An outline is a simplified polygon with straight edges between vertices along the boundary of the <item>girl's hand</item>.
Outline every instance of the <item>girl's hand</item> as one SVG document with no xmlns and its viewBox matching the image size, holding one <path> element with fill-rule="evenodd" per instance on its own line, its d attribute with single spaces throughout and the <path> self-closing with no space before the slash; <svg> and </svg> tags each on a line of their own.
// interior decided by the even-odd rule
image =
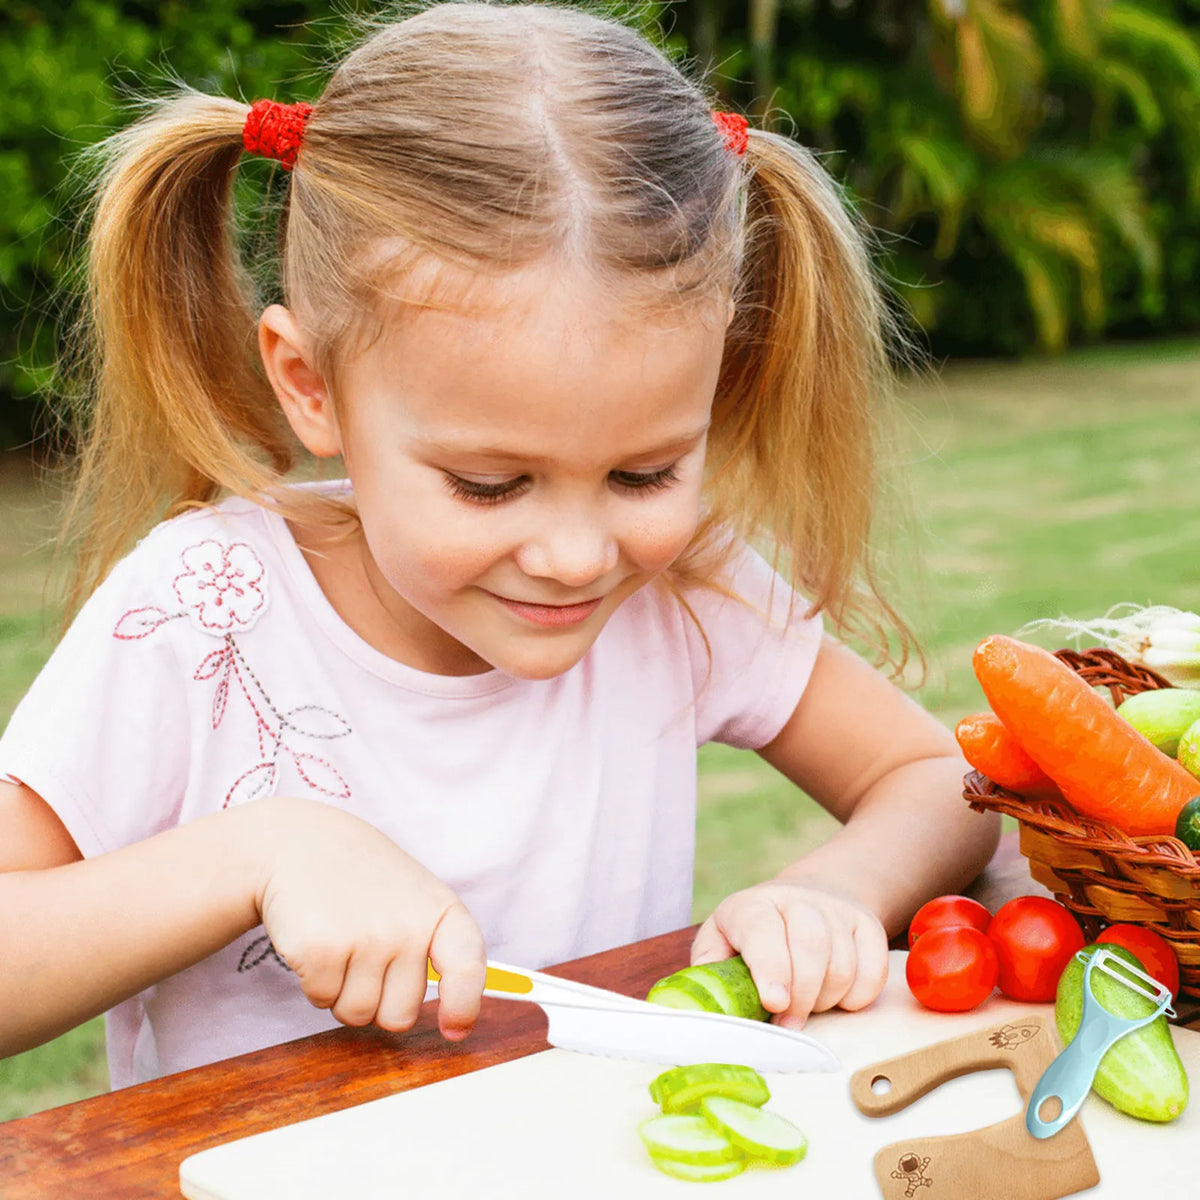
<svg viewBox="0 0 1200 1200">
<path fill-rule="evenodd" d="M 308 1000 L 350 1026 L 373 1023 L 392 1031 L 408 1030 L 415 1022 L 426 991 L 428 957 L 439 972 L 439 1029 L 453 1041 L 465 1037 L 477 1020 L 486 973 L 483 935 L 464 905 L 450 889 L 372 825 L 339 809 L 307 799 L 275 798 L 254 803 L 273 806 L 268 818 L 271 848 L 257 896 L 258 913 L 276 951 L 295 972 Z"/>
<path fill-rule="evenodd" d="M 764 1007 L 774 1014 L 772 1020 L 791 1028 L 801 1029 L 809 1014 L 838 1006 L 852 1011 L 867 1006 L 881 993 L 888 973 L 888 938 L 878 918 L 858 901 L 823 886 L 774 879 L 733 894 L 722 901 L 699 929 L 692 945 L 692 963 L 717 961 L 740 953 L 749 967 Z"/>
</svg>

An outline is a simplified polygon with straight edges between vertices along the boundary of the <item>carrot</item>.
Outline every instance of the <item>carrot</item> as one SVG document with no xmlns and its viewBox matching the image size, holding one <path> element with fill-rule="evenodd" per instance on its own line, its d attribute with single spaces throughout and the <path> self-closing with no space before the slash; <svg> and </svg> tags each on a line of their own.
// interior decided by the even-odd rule
<svg viewBox="0 0 1200 1200">
<path fill-rule="evenodd" d="M 1056 783 L 1064 798 L 1081 813 L 1111 824 L 1131 835 L 1173 835 L 1178 810 L 1200 791 L 1198 780 L 1134 729 L 1089 684 L 1047 650 L 997 634 L 982 641 L 974 653 L 974 669 L 992 709 L 1030 757 Z"/>
<path fill-rule="evenodd" d="M 1013 735 L 991 711 L 966 716 L 958 723 L 955 732 L 959 745 L 967 761 L 990 780 L 1008 790 L 1024 796 L 1037 797 L 1057 794 L 1058 790 L 1053 782 L 1028 754 Z"/>
</svg>

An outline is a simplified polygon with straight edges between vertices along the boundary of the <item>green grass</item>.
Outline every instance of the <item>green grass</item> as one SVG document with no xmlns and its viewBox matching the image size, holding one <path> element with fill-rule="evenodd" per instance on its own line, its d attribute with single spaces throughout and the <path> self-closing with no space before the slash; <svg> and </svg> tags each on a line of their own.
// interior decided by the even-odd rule
<svg viewBox="0 0 1200 1200">
<path fill-rule="evenodd" d="M 45 601 L 50 593 L 55 517 L 53 490 L 21 455 L 0 455 L 0 627 L 0 726 L 6 724 L 17 702 L 54 646 L 56 631 L 53 618 L 45 612 Z M 0 1062 L 0 1122 L 106 1091 L 109 1083 L 104 1047 L 103 1018 L 97 1018 L 42 1046 Z"/>
<path fill-rule="evenodd" d="M 1193 453 L 1195 413 L 1200 412 L 1200 341 L 1129 347 L 1103 347 L 1050 363 L 951 365 L 934 385 L 911 386 L 903 397 L 907 418 L 906 475 L 919 525 L 924 587 L 897 597 L 926 650 L 929 676 L 915 694 L 947 725 L 983 705 L 969 665 L 972 648 L 988 632 L 1013 632 L 1029 619 L 1054 615 L 1093 616 L 1122 601 L 1167 603 L 1200 610 L 1200 485 Z M 702 750 L 694 918 L 701 919 L 727 892 L 764 878 L 828 836 L 834 821 L 753 754 L 713 745 Z M 18 460 L 0 461 L 0 687 L 0 724 L 6 719 L 54 641 L 38 612 L 49 556 L 52 508 Z M 39 1049 L 0 1063 L 0 1119 L 104 1090 L 102 1027 L 96 1021 Z"/>
<path fill-rule="evenodd" d="M 98 1017 L 47 1044 L 0 1062 L 0 1122 L 106 1092 L 110 1086 L 104 1047 L 104 1017 Z"/>
<path fill-rule="evenodd" d="M 935 384 L 913 385 L 903 397 L 908 427 L 908 479 L 924 568 L 921 592 L 899 597 L 926 653 L 929 674 L 915 695 L 948 726 L 985 705 L 969 663 L 974 646 L 989 632 L 1012 633 L 1030 619 L 1062 615 L 1094 617 L 1118 602 L 1163 603 L 1200 611 L 1200 483 L 1195 460 L 1195 414 L 1200 411 L 1200 342 L 1190 341 L 1131 347 L 1103 347 L 1051 362 L 950 365 Z M 702 749 L 694 919 L 701 920 L 724 895 L 776 872 L 835 827 L 828 815 L 753 754 L 712 745 Z"/>
</svg>

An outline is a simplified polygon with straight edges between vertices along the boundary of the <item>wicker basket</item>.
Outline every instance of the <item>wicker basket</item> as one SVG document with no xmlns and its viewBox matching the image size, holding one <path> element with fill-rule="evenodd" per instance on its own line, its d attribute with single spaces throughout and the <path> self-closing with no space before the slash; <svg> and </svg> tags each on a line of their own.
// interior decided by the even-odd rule
<svg viewBox="0 0 1200 1200">
<path fill-rule="evenodd" d="M 1174 837 L 1130 837 L 1107 823 L 1084 817 L 1062 800 L 1028 799 L 1002 788 L 975 770 L 964 778 L 964 795 L 974 809 L 1006 813 L 1019 820 L 1019 848 L 1029 861 L 1030 874 L 1075 914 L 1090 942 L 1110 923 L 1131 923 L 1153 929 L 1170 943 L 1180 962 L 1181 992 L 1200 999 L 1200 858 Z M 1110 650 L 1096 649 L 1083 652 L 1061 650 L 1055 655 L 1091 684 L 1109 687 L 1114 703 L 1141 691 L 1170 686 L 1166 680 L 1149 669 L 1134 665 Z"/>
</svg>

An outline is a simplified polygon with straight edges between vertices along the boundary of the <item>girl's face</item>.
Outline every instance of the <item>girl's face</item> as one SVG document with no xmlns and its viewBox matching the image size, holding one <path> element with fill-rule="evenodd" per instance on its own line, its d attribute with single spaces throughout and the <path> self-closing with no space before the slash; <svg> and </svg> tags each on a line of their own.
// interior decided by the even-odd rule
<svg viewBox="0 0 1200 1200">
<path fill-rule="evenodd" d="M 495 667 L 522 678 L 552 678 L 579 662 L 619 604 L 672 563 L 688 544 L 698 523 L 707 428 L 730 310 L 723 296 L 663 314 L 627 313 L 593 285 L 563 271 L 539 266 L 488 284 L 482 303 L 452 310 L 408 307 L 379 340 L 339 371 L 337 413 L 326 414 L 351 480 L 362 525 L 363 568 L 378 618 L 387 622 L 389 653 L 420 669 L 441 674 L 473 674 Z"/>
</svg>

